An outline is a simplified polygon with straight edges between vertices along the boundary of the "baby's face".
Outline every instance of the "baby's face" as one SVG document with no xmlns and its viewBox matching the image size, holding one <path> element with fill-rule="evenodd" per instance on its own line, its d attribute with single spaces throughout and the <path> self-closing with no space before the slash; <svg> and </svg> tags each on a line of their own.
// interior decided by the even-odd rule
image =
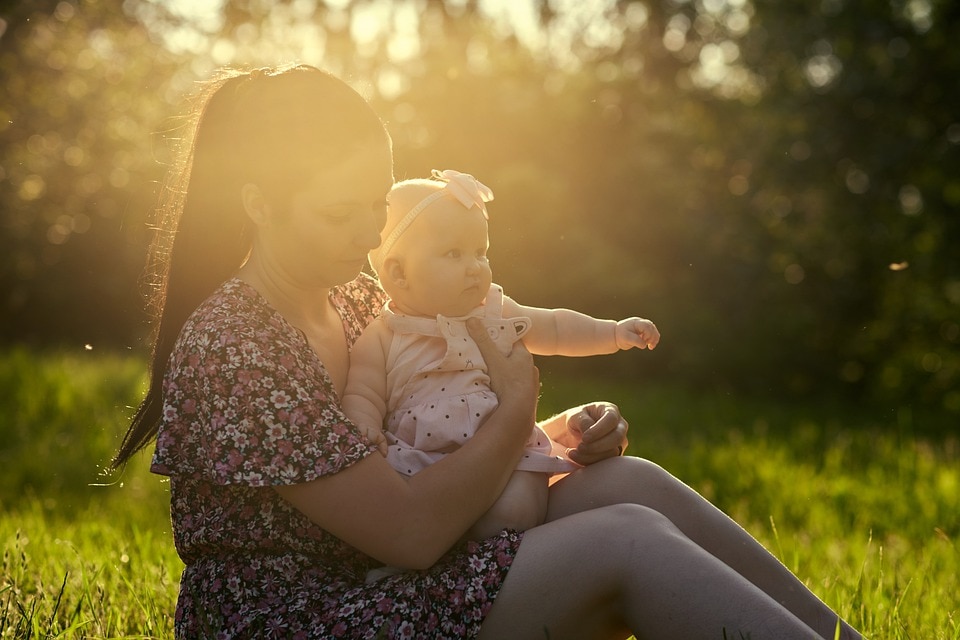
<svg viewBox="0 0 960 640">
<path fill-rule="evenodd" d="M 404 239 L 403 263 L 406 286 L 392 296 L 393 301 L 404 313 L 432 318 L 439 314 L 450 317 L 463 316 L 482 303 L 492 282 L 492 273 L 487 257 L 488 242 L 487 223 L 483 213 L 476 207 L 469 210 L 453 200 L 441 199 L 422 213 L 407 232 L 410 236 Z"/>
</svg>

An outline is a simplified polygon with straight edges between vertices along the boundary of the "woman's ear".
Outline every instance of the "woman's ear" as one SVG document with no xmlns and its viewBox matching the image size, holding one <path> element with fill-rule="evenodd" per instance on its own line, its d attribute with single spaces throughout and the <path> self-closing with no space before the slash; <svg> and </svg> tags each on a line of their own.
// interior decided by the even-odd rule
<svg viewBox="0 0 960 640">
<path fill-rule="evenodd" d="M 241 200 L 245 211 L 248 217 L 256 224 L 261 226 L 266 224 L 270 221 L 269 207 L 265 199 L 259 186 L 253 183 L 246 183 L 241 188 Z"/>
</svg>

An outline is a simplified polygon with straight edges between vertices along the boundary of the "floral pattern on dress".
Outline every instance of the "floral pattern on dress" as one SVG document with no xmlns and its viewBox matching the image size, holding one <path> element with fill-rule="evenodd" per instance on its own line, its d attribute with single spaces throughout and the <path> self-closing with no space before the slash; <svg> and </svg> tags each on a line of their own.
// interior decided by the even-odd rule
<svg viewBox="0 0 960 640">
<path fill-rule="evenodd" d="M 283 319 L 252 287 L 236 279 L 224 283 L 187 321 L 172 353 L 164 386 L 164 413 L 151 470 L 170 477 L 171 512 L 175 545 L 186 566 L 181 579 L 175 625 L 177 638 L 468 638 L 476 636 L 518 549 L 523 534 L 507 531 L 485 541 L 465 543 L 449 553 L 429 570 L 399 574 L 365 585 L 364 576 L 379 563 L 315 525 L 276 493 L 271 486 L 305 482 L 337 472 L 377 451 L 342 414 L 334 387 L 304 335 Z M 331 301 L 341 315 L 349 346 L 382 308 L 385 295 L 373 279 L 365 276 L 331 291 Z"/>
</svg>

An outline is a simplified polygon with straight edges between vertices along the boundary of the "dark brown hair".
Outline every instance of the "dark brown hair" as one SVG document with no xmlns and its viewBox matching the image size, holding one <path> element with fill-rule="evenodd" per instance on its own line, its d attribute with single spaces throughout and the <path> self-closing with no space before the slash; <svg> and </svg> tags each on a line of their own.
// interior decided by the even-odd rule
<svg viewBox="0 0 960 640">
<path fill-rule="evenodd" d="M 255 183 L 281 210 L 286 198 L 324 168 L 328 168 L 357 149 L 373 142 L 390 143 L 384 125 L 366 101 L 342 80 L 306 64 L 250 71 L 224 70 L 203 86 L 192 111 L 192 131 L 181 143 L 180 159 L 170 174 L 158 210 L 158 221 L 146 273 L 147 284 L 151 291 L 149 303 L 155 323 L 148 392 L 136 412 L 111 465 L 117 469 L 156 437 L 162 413 L 162 384 L 168 360 L 185 321 L 197 306 L 240 267 L 251 249 L 251 230 L 239 195 L 244 184 Z"/>
</svg>

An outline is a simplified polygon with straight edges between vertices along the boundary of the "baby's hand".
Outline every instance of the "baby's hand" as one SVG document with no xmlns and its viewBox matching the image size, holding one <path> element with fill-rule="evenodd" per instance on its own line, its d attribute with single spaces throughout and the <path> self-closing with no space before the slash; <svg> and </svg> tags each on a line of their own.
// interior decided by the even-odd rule
<svg viewBox="0 0 960 640">
<path fill-rule="evenodd" d="M 366 439 L 369 443 L 375 445 L 380 453 L 385 457 L 386 457 L 388 450 L 388 443 L 382 430 L 374 427 L 360 426 L 359 428 Z"/>
<path fill-rule="evenodd" d="M 641 349 L 647 348 L 653 350 L 660 341 L 660 334 L 654 323 L 646 319 L 633 317 L 618 321 L 616 328 L 616 341 L 619 349 L 624 350 L 635 347 Z"/>
</svg>

